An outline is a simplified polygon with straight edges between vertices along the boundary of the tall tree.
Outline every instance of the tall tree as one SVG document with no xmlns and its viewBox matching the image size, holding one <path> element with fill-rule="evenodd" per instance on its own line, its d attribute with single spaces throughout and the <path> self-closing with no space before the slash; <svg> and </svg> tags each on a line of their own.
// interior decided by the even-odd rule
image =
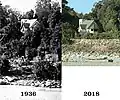
<svg viewBox="0 0 120 100">
<path fill-rule="evenodd" d="M 101 23 L 103 27 L 103 28 L 105 31 L 116 30 L 116 29 L 119 30 L 119 25 L 118 27 L 119 21 L 118 20 L 120 8 L 120 0 L 104 0 L 100 1 L 95 4 L 93 9 L 92 10 L 93 15 L 94 19 L 98 20 L 100 24 Z"/>
<path fill-rule="evenodd" d="M 49 52 L 58 54 L 60 59 L 61 54 L 60 56 L 61 51 L 60 53 L 61 47 L 60 48 L 61 32 L 61 17 L 60 8 L 58 3 L 51 4 L 51 1 L 49 0 L 38 0 L 37 2 L 36 9 L 36 13 L 38 17 L 38 19 L 39 25 L 38 25 L 34 28 L 38 28 L 36 27 L 39 26 L 40 24 L 40 26 L 36 32 L 35 30 L 35 36 L 36 34 L 34 41 L 38 40 L 37 38 L 39 37 L 39 48 L 42 47 L 43 47 L 43 50 L 49 51 Z"/>
<path fill-rule="evenodd" d="M 3 7 L 1 1 L 0 4 L 0 28 L 4 27 L 6 24 L 6 12 Z"/>
</svg>

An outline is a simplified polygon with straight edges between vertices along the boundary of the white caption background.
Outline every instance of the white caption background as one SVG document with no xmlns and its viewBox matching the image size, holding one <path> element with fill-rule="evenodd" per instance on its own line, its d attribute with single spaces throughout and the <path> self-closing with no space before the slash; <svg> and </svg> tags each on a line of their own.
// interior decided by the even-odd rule
<svg viewBox="0 0 120 100">
<path fill-rule="evenodd" d="M 63 66 L 62 71 L 62 100 L 120 100 L 120 67 L 118 66 L 104 66 L 106 67 L 100 66 L 96 66 L 92 67 L 88 66 Z M 86 91 L 89 92 L 95 92 L 99 91 L 100 95 L 101 96 L 84 96 L 84 92 Z"/>
</svg>

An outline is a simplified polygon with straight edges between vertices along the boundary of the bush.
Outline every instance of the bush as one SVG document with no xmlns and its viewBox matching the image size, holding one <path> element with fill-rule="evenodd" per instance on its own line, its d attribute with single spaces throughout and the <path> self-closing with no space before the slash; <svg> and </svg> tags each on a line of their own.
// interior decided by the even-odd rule
<svg viewBox="0 0 120 100">
<path fill-rule="evenodd" d="M 80 36 L 81 39 L 119 39 L 120 37 L 120 32 L 116 30 L 115 32 L 115 30 L 111 30 L 111 31 L 99 33 L 88 33 Z"/>
<path fill-rule="evenodd" d="M 70 24 L 66 22 L 67 23 L 63 23 L 62 26 L 62 43 L 65 44 L 72 44 L 72 40 L 69 40 L 75 36 L 73 36 L 75 32 L 76 31 L 72 28 L 72 24 L 71 26 Z"/>
<path fill-rule="evenodd" d="M 1 56 L 3 57 L 0 59 L 0 74 L 3 75 L 9 75 L 9 70 L 11 67 L 9 62 L 5 56 Z"/>
<path fill-rule="evenodd" d="M 58 64 L 54 65 L 54 64 L 47 61 L 38 61 L 40 62 L 36 62 L 34 65 L 34 69 L 33 73 L 35 74 L 37 78 L 41 80 L 41 79 L 45 80 L 49 79 L 54 80 L 61 80 L 61 64 Z"/>
</svg>

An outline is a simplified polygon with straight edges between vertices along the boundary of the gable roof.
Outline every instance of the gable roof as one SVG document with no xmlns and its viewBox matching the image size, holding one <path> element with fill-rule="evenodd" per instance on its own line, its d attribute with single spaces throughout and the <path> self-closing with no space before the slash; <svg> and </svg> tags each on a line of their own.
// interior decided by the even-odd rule
<svg viewBox="0 0 120 100">
<path fill-rule="evenodd" d="M 30 27 L 38 20 L 36 19 L 32 19 L 27 21 L 29 24 L 30 22 Z"/>
<path fill-rule="evenodd" d="M 94 21 L 95 20 L 83 20 L 82 24 L 80 25 L 86 25 L 87 30 L 90 26 L 91 26 Z"/>
<path fill-rule="evenodd" d="M 96 22 L 95 21 L 92 23 L 91 24 L 88 28 L 89 29 L 98 29 L 98 26 Z"/>
<path fill-rule="evenodd" d="M 33 27 L 31 26 L 38 20 L 36 19 L 21 19 L 21 24 L 25 23 L 24 24 L 26 23 L 26 25 L 29 24 L 29 27 Z"/>
</svg>

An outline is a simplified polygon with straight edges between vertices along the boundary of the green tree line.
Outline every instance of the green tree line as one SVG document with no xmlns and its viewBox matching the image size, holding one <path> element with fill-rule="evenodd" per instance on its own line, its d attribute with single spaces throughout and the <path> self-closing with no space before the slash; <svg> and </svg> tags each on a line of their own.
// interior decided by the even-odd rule
<svg viewBox="0 0 120 100">
<path fill-rule="evenodd" d="M 67 39 L 65 40 L 69 40 L 70 38 L 74 38 L 73 37 L 77 31 L 78 25 L 78 19 L 82 18 L 83 19 L 93 20 L 98 24 L 99 28 L 99 33 L 106 33 L 106 35 L 100 36 L 102 37 L 101 38 L 106 38 L 104 37 L 111 38 L 119 38 L 120 36 L 120 0 L 102 0 L 95 3 L 91 9 L 91 12 L 85 14 L 76 12 L 75 10 L 74 12 L 74 9 L 67 6 L 68 2 L 69 1 L 63 0 L 63 13 L 64 17 L 63 22 L 63 28 L 65 24 L 70 27 L 69 30 L 67 28 L 67 27 L 63 29 L 63 41 L 65 37 L 66 36 Z M 99 34 L 94 37 L 99 38 L 100 38 Z M 67 30 L 69 31 L 67 33 L 66 29 Z M 73 36 L 70 34 L 74 34 Z M 73 32 L 74 30 L 74 33 L 72 33 Z M 65 35 L 66 33 L 67 35 Z M 71 29 L 71 32 L 70 31 Z"/>
</svg>

